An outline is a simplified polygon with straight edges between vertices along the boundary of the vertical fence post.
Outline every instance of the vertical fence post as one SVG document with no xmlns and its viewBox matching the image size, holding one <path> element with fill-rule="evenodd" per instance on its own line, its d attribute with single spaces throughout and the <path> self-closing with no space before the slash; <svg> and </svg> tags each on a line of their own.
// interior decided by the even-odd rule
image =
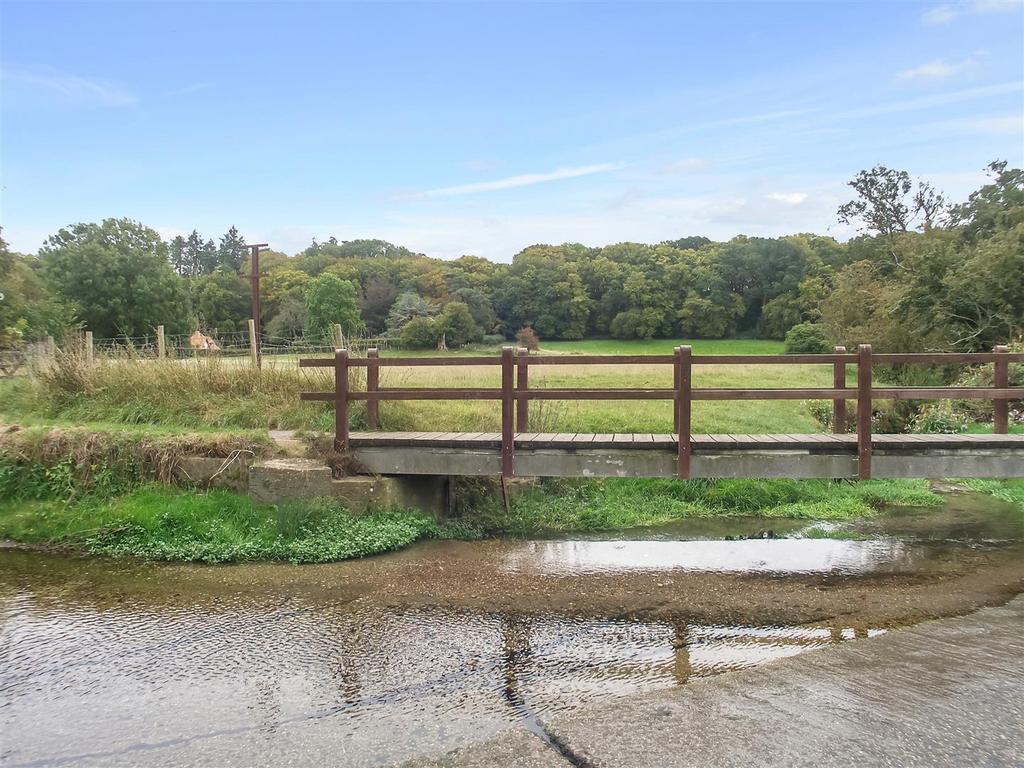
<svg viewBox="0 0 1024 768">
<path fill-rule="evenodd" d="M 93 332 L 86 330 L 84 337 L 84 343 L 85 361 L 88 366 L 91 366 L 94 362 L 94 345 Z"/>
<path fill-rule="evenodd" d="M 502 394 L 502 417 L 501 421 L 502 429 L 501 451 L 502 465 L 502 478 L 513 477 L 514 471 L 514 349 L 507 346 L 502 348 L 502 356 L 501 360 L 502 372 L 501 390 Z"/>
<path fill-rule="evenodd" d="M 993 404 L 994 408 L 994 434 L 1008 434 L 1009 428 L 1009 401 L 1005 399 L 995 399 Z M 994 388 L 1009 388 L 1009 365 L 1005 359 L 997 359 L 994 363 Z M 1004 345 L 994 347 L 994 352 L 1001 356 L 1008 354 L 1010 348 Z"/>
<path fill-rule="evenodd" d="M 871 465 L 872 445 L 871 426 L 872 404 L 872 348 L 870 344 L 861 344 L 858 349 L 858 388 L 857 411 L 858 475 L 861 480 L 867 480 L 871 478 Z"/>
<path fill-rule="evenodd" d="M 336 348 L 345 348 L 345 343 L 344 336 L 342 326 L 339 324 L 335 324 L 333 327 L 334 331 L 334 335 L 335 345 Z"/>
<path fill-rule="evenodd" d="M 680 387 L 681 367 L 679 364 L 679 347 L 675 347 L 674 350 L 675 359 L 673 365 L 673 392 L 678 393 Z M 680 413 L 677 400 L 673 400 L 673 432 L 679 434 L 679 415 Z"/>
<path fill-rule="evenodd" d="M 51 360 L 55 358 L 57 349 L 54 337 L 51 335 L 47 335 L 45 343 L 46 356 Z"/>
<path fill-rule="evenodd" d="M 256 330 L 256 324 L 254 319 L 250 318 L 248 321 L 249 350 L 251 361 L 254 367 L 259 367 L 260 363 L 258 353 Z"/>
<path fill-rule="evenodd" d="M 379 351 L 377 347 L 372 347 L 367 350 L 367 369 L 366 388 L 368 393 L 367 404 L 367 427 L 375 430 L 379 425 L 379 402 L 375 395 L 379 388 Z"/>
<path fill-rule="evenodd" d="M 164 326 L 159 324 L 156 329 L 157 351 L 157 355 L 158 359 L 164 359 L 166 356 L 166 350 Z"/>
<path fill-rule="evenodd" d="M 522 347 L 518 349 L 518 362 L 516 388 L 517 392 L 516 419 L 516 432 L 526 432 L 528 428 L 528 360 L 529 352 L 528 348 Z"/>
<path fill-rule="evenodd" d="M 688 479 L 690 475 L 690 467 L 692 451 L 691 421 L 692 409 L 692 348 L 688 346 L 680 346 L 675 349 L 676 357 L 675 364 L 677 373 L 676 378 L 677 382 L 675 404 L 678 443 L 677 462 L 677 474 L 680 479 Z"/>
<path fill-rule="evenodd" d="M 348 351 L 340 348 L 335 351 L 335 426 L 335 450 L 346 451 L 349 443 L 348 427 Z"/>
<path fill-rule="evenodd" d="M 847 416 L 845 399 L 839 398 L 833 398 L 833 433 L 838 434 L 844 434 L 846 431 L 846 420 Z M 846 389 L 846 366 L 844 362 L 835 362 L 833 366 L 833 387 L 837 389 Z M 847 351 L 845 346 L 837 346 L 833 348 L 835 354 L 845 355 Z"/>
</svg>

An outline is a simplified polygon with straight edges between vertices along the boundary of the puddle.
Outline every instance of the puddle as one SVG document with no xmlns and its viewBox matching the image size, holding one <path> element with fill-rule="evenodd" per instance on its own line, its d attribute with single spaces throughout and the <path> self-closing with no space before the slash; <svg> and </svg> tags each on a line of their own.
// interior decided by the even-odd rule
<svg viewBox="0 0 1024 768">
<path fill-rule="evenodd" d="M 689 521 L 664 528 L 569 540 L 430 542 L 387 556 L 321 566 L 268 564 L 210 567 L 62 557 L 0 550 L 0 761 L 4 765 L 380 765 L 449 749 L 518 724 L 540 731 L 539 722 L 566 711 L 875 634 L 891 624 L 964 610 L 1022 580 L 1021 515 L 988 500 L 987 513 L 972 501 L 938 510 L 895 510 L 855 526 L 863 540 L 777 538 L 724 541 L 725 536 L 750 536 L 770 527 L 776 535 L 795 535 L 808 523 L 763 520 Z"/>
<path fill-rule="evenodd" d="M 543 572 L 556 574 L 597 572 L 612 573 L 628 570 L 663 570 L 785 574 L 825 573 L 845 575 L 904 570 L 924 557 L 923 549 L 895 540 L 852 541 L 825 539 L 770 539 L 763 540 L 719 541 L 569 541 L 530 542 L 505 556 L 503 566 L 515 572 L 530 573 Z"/>
</svg>

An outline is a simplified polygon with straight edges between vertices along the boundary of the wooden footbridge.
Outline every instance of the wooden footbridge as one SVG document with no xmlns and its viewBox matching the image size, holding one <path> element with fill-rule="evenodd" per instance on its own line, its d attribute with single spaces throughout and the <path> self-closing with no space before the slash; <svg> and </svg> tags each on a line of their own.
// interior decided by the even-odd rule
<svg viewBox="0 0 1024 768">
<path fill-rule="evenodd" d="M 351 358 L 346 350 L 338 349 L 333 359 L 301 359 L 301 366 L 334 368 L 334 392 L 304 393 L 302 399 L 334 402 L 336 413 L 335 444 L 368 473 L 387 475 L 499 475 L 503 477 L 789 477 L 793 478 L 950 477 L 1024 477 L 1024 435 L 1008 434 L 1010 402 L 1024 400 L 1024 387 L 1009 387 L 1009 364 L 1024 362 L 1024 355 L 999 346 L 991 353 L 874 354 L 870 345 L 861 345 L 854 355 L 839 346 L 829 355 L 694 355 L 688 346 L 677 347 L 672 355 L 531 355 L 524 349 L 505 348 L 500 356 L 382 358 L 371 348 L 365 358 Z M 675 404 L 673 434 L 536 433 L 528 431 L 531 400 L 667 400 Z M 692 410 L 697 401 L 783 400 L 832 400 L 834 434 L 713 435 L 692 434 Z M 502 430 L 497 433 L 349 432 L 349 402 L 367 401 L 367 427 L 376 431 L 383 400 L 500 400 Z M 981 399 L 994 401 L 994 434 L 872 434 L 872 404 L 885 400 Z M 831 365 L 834 385 L 828 388 L 746 389 L 693 387 L 693 368 L 703 365 L 809 365 Z M 528 371 L 535 366 L 640 365 L 672 366 L 673 388 L 530 388 Z M 386 388 L 379 385 L 381 367 L 501 366 L 500 388 Z M 993 378 L 991 387 L 876 387 L 872 374 L 874 366 L 910 365 L 946 366 L 992 364 Z M 350 368 L 366 368 L 366 390 L 350 389 Z M 848 400 L 855 403 L 853 433 L 848 433 Z M 847 386 L 847 366 L 856 367 L 856 387 Z"/>
</svg>

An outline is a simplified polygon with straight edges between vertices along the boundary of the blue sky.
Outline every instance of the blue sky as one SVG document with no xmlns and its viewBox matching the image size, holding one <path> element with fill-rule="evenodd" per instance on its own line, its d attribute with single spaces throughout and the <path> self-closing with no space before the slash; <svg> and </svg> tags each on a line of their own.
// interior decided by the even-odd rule
<svg viewBox="0 0 1024 768">
<path fill-rule="evenodd" d="M 381 237 L 442 258 L 472 253 L 504 261 L 529 243 L 655 241 L 697 233 L 723 240 L 739 233 L 771 236 L 807 230 L 849 236 L 835 221 L 835 208 L 848 197 L 844 182 L 859 170 L 879 163 L 906 169 L 961 199 L 984 179 L 982 168 L 995 158 L 1024 163 L 1024 24 L 1021 1 L 971 0 L 961 3 L 415 3 L 51 3 L 0 3 L 0 153 L 4 236 L 16 250 L 33 251 L 56 229 L 71 222 L 129 215 L 170 236 L 195 229 L 215 237 L 234 223 L 247 238 L 293 253 L 317 238 Z"/>
</svg>

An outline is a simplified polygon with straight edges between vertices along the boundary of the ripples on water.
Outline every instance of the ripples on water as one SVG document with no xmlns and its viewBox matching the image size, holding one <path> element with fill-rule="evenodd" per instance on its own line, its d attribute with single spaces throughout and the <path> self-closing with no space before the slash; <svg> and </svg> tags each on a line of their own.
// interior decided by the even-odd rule
<svg viewBox="0 0 1024 768">
<path fill-rule="evenodd" d="M 786 626 L 722 626 L 666 621 L 386 607 L 389 580 L 410 577 L 400 564 L 446 570 L 473 589 L 485 575 L 500 572 L 528 579 L 557 578 L 565 574 L 674 569 L 684 579 L 687 571 L 755 572 L 776 576 L 915 572 L 956 560 L 959 549 L 933 543 L 938 524 L 968 547 L 980 540 L 1021 538 L 1020 511 L 987 503 L 984 508 L 901 513 L 866 524 L 875 537 L 868 541 L 794 540 L 691 541 L 682 539 L 712 536 L 753 534 L 765 521 L 695 521 L 649 533 L 651 540 L 434 542 L 389 557 L 305 569 L 269 566 L 192 569 L 56 558 L 0 550 L 0 763 L 7 765 L 113 765 L 248 764 L 374 765 L 446 749 L 519 723 L 530 727 L 561 712 L 634 693 L 680 685 L 689 679 L 753 665 L 853 638 L 864 630 Z M 360 578 L 373 583 L 371 591 L 359 591 Z M 196 577 L 219 573 L 220 582 Z M 887 528 L 911 537 L 886 536 Z"/>
<path fill-rule="evenodd" d="M 285 754 L 310 726 L 348 756 L 346 765 L 384 762 L 500 730 L 516 720 L 535 726 L 535 719 L 614 697 L 681 684 L 690 678 L 748 666 L 835 642 L 853 633 L 810 628 L 718 626 L 618 620 L 492 614 L 464 611 L 357 608 L 327 600 L 313 604 L 290 599 L 271 601 L 250 593 L 196 605 L 124 601 L 115 606 L 64 603 L 59 596 L 6 587 L 0 594 L 3 658 L 2 662 L 4 762 L 15 765 L 93 755 L 115 763 L 159 760 L 192 749 L 216 756 L 218 745 L 245 737 L 262 741 L 261 751 Z"/>
</svg>

